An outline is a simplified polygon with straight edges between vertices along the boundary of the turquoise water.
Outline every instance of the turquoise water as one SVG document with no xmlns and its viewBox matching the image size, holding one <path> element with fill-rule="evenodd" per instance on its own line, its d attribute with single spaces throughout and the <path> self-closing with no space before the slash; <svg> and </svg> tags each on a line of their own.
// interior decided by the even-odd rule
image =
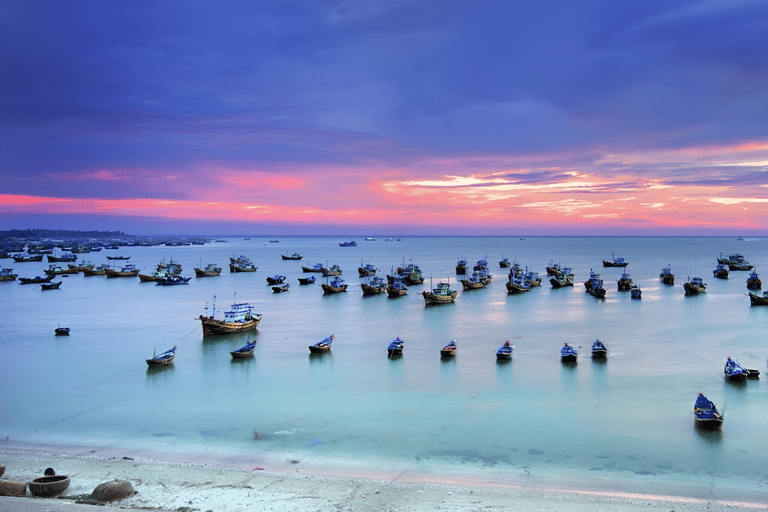
<svg viewBox="0 0 768 512">
<path fill-rule="evenodd" d="M 39 286 L 0 282 L 3 310 L 0 325 L 0 437 L 19 443 L 106 445 L 140 449 L 200 451 L 329 462 L 440 472 L 440 468 L 517 475 L 580 475 L 586 478 L 690 483 L 704 487 L 738 487 L 760 495 L 768 484 L 765 427 L 768 422 L 766 377 L 739 385 L 725 383 L 721 367 L 729 355 L 749 368 L 766 369 L 768 308 L 750 306 L 745 282 L 749 272 L 732 271 L 727 281 L 711 277 L 719 254 L 741 253 L 760 270 L 768 267 L 768 241 L 721 238 L 404 238 L 398 242 L 356 240 L 359 246 L 340 248 L 334 238 L 280 238 L 280 244 L 257 238 L 186 247 L 127 248 L 80 256 L 98 264 L 118 252 L 149 273 L 162 258 L 178 260 L 189 277 L 200 261 L 226 266 L 220 277 L 193 278 L 187 286 L 162 287 L 132 279 L 74 276 L 64 278 L 60 291 L 41 291 Z M 362 297 L 356 267 L 373 262 L 384 276 L 403 261 L 419 264 L 426 278 L 425 286 L 412 286 L 405 298 Z M 443 278 L 461 290 L 453 269 L 459 256 L 472 263 L 487 256 L 495 280 L 485 289 L 459 292 L 456 304 L 426 307 L 420 292 Z M 221 313 L 236 297 L 265 315 L 256 333 L 203 339 L 198 317 L 213 300 Z M 318 284 L 300 287 L 301 265 L 339 263 L 350 286 L 346 294 L 324 296 Z M 507 270 L 497 267 L 502 256 L 540 272 L 544 285 L 524 295 L 508 295 L 504 286 Z M 698 432 L 693 425 L 692 407 L 699 390 L 716 403 L 726 417 L 722 433 Z M 622 269 L 601 267 L 612 253 L 631 262 L 627 270 L 644 292 L 640 301 L 615 290 Z M 551 260 L 575 269 L 575 287 L 552 290 L 544 270 Z M 174 365 L 158 371 L 148 370 L 144 359 L 178 344 Z M 602 301 L 583 293 L 591 267 L 602 274 L 608 293 Z M 256 273 L 230 274 L 226 268 L 229 256 L 247 254 L 259 268 Z M 705 295 L 685 297 L 681 283 L 697 274 L 709 285 Z M 336 337 L 331 354 L 311 358 L 307 346 L 333 333 Z M 48 264 L 2 261 L 25 278 L 41 274 Z M 256 338 L 255 358 L 233 362 L 228 352 Z M 566 366 L 558 358 L 564 341 L 580 349 L 578 364 Z M 590 360 L 589 346 L 598 337 L 610 348 L 607 362 Z M 516 346 L 512 362 L 497 364 L 494 353 L 507 338 Z M 275 295 L 264 278 L 286 274 L 290 292 Z M 385 348 L 396 335 L 406 341 L 403 357 L 389 360 Z M 459 350 L 454 360 L 440 360 L 439 348 L 456 338 Z M 674 287 L 662 286 L 657 275 L 668 263 L 677 277 Z M 57 325 L 71 327 L 71 337 L 54 337 Z M 280 254 L 303 253 L 302 261 L 282 261 Z"/>
</svg>

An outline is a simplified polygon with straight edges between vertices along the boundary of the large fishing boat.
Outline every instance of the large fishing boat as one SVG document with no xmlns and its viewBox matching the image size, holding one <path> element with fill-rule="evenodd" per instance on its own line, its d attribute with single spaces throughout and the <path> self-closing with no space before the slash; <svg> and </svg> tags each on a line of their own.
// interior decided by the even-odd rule
<svg viewBox="0 0 768 512">
<path fill-rule="evenodd" d="M 263 315 L 253 313 L 253 306 L 247 303 L 234 303 L 229 310 L 224 312 L 224 320 L 219 320 L 215 318 L 216 310 L 214 296 L 213 308 L 211 316 L 207 316 L 207 311 L 208 307 L 206 303 L 206 314 L 199 317 L 201 321 L 204 336 L 238 333 L 255 330 Z"/>
<path fill-rule="evenodd" d="M 363 264 L 361 261 L 361 265 L 358 269 L 359 277 L 363 277 L 372 276 L 376 274 L 377 270 L 373 264 Z"/>
<path fill-rule="evenodd" d="M 482 275 L 479 271 L 475 271 L 472 276 L 465 279 L 459 280 L 462 284 L 464 290 L 468 290 L 484 288 L 487 284 L 486 278 L 482 276 Z"/>
<path fill-rule="evenodd" d="M 450 288 L 450 284 L 446 282 L 439 282 L 437 286 L 430 291 L 423 291 L 422 294 L 425 300 L 425 305 L 453 303 L 454 302 L 458 292 Z"/>
<path fill-rule="evenodd" d="M 47 275 L 51 275 L 55 276 L 57 275 L 72 274 L 77 274 L 79 271 L 79 269 L 65 268 L 59 265 L 55 264 L 50 264 L 48 269 L 44 269 L 44 273 Z"/>
<path fill-rule="evenodd" d="M 586 292 L 593 296 L 597 298 L 604 298 L 606 294 L 606 291 L 603 287 L 603 281 L 600 274 L 596 273 L 590 268 L 590 276 L 589 280 L 584 283 L 585 285 Z"/>
<path fill-rule="evenodd" d="M 756 306 L 768 306 L 768 292 L 764 292 L 760 295 L 754 292 L 750 291 L 749 294 L 751 305 Z"/>
<path fill-rule="evenodd" d="M 18 274 L 14 274 L 11 268 L 1 268 L 0 271 L 0 281 L 11 281 L 15 280 L 18 276 Z"/>
<path fill-rule="evenodd" d="M 753 271 L 748 278 L 746 282 L 747 289 L 752 290 L 757 290 L 761 289 L 762 283 L 756 271 Z"/>
<path fill-rule="evenodd" d="M 671 270 L 670 264 L 666 267 L 662 268 L 661 272 L 659 276 L 663 284 L 668 285 L 674 285 L 674 279 L 675 277 Z"/>
<path fill-rule="evenodd" d="M 207 277 L 218 276 L 222 273 L 222 268 L 217 266 L 215 263 L 210 263 L 203 268 L 198 268 L 202 266 L 201 263 L 194 269 L 196 277 Z"/>
<path fill-rule="evenodd" d="M 549 280 L 553 288 L 560 288 L 564 287 L 573 286 L 574 282 L 574 275 L 570 267 L 559 267 L 556 274 L 547 274 L 554 276 Z"/>
<path fill-rule="evenodd" d="M 333 276 L 337 276 L 342 275 L 343 271 L 342 270 L 338 264 L 334 264 L 329 267 L 325 268 L 322 269 L 322 273 L 323 277 Z"/>
<path fill-rule="evenodd" d="M 302 266 L 302 271 L 305 273 L 322 273 L 326 269 L 325 268 L 322 263 L 318 263 L 311 267 L 308 267 Z"/>
<path fill-rule="evenodd" d="M 467 271 L 467 260 L 463 258 L 461 258 L 457 260 L 456 270 L 456 274 L 459 275 L 465 275 Z"/>
<path fill-rule="evenodd" d="M 728 266 L 731 271 L 747 270 L 751 270 L 753 267 L 745 258 L 742 254 L 735 253 L 726 257 L 722 257 L 718 258 L 718 263 L 724 264 Z"/>
<path fill-rule="evenodd" d="M 373 295 L 382 294 L 386 292 L 387 288 L 387 284 L 384 279 L 379 276 L 373 275 L 373 277 L 367 278 L 366 282 L 361 283 L 361 288 L 364 296 L 369 296 Z"/>
<path fill-rule="evenodd" d="M 284 260 L 301 260 L 303 256 L 296 252 L 292 253 L 294 254 L 288 255 L 281 255 L 283 261 Z"/>
<path fill-rule="evenodd" d="M 706 285 L 703 281 L 701 277 L 689 277 L 689 280 L 685 283 L 683 285 L 685 291 L 685 295 L 697 295 L 706 292 Z"/>
<path fill-rule="evenodd" d="M 230 263 L 229 265 L 231 273 L 254 272 L 258 269 L 249 258 L 243 255 L 240 256 L 236 258 L 230 257 Z"/>
<path fill-rule="evenodd" d="M 508 277 L 508 281 L 506 283 L 506 287 L 509 294 L 517 294 L 526 292 L 531 289 L 531 285 L 526 281 L 522 275 L 519 275 L 515 272 L 511 272 Z"/>
<path fill-rule="evenodd" d="M 624 292 L 628 291 L 632 288 L 633 284 L 630 274 L 624 271 L 621 276 L 617 283 L 617 288 L 619 292 Z"/>
<path fill-rule="evenodd" d="M 386 290 L 389 298 L 394 298 L 403 296 L 407 294 L 408 289 L 402 277 L 395 277 L 392 282 L 388 285 Z"/>
<path fill-rule="evenodd" d="M 348 285 L 343 278 L 337 276 L 331 280 L 321 284 L 324 294 L 333 294 L 342 292 L 346 292 Z"/>
<path fill-rule="evenodd" d="M 15 254 L 11 257 L 15 260 L 14 261 L 18 263 L 27 262 L 41 262 L 43 258 L 43 254 L 32 254 L 25 252 L 19 254 Z"/>
<path fill-rule="evenodd" d="M 727 279 L 729 275 L 729 269 L 726 265 L 718 263 L 716 267 L 713 271 L 713 277 L 721 279 Z"/>
<path fill-rule="evenodd" d="M 612 252 L 612 260 L 603 260 L 603 267 L 626 267 L 629 263 L 622 257 L 615 257 Z"/>
<path fill-rule="evenodd" d="M 77 260 L 77 255 L 70 253 L 62 253 L 61 256 L 56 256 L 52 254 L 45 255 L 49 263 L 60 262 L 73 262 Z"/>
<path fill-rule="evenodd" d="M 139 273 L 139 269 L 133 264 L 127 264 L 119 270 L 113 268 L 109 268 L 105 271 L 108 278 L 124 277 L 136 277 Z"/>
<path fill-rule="evenodd" d="M 89 269 L 83 270 L 84 277 L 85 276 L 102 275 L 106 276 L 107 272 L 109 268 L 108 264 L 101 264 L 97 266 Z"/>
</svg>

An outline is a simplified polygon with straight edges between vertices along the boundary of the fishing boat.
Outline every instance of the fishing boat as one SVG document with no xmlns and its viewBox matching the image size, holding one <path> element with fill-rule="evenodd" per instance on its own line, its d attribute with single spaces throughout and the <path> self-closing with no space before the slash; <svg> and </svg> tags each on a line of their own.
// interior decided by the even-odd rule
<svg viewBox="0 0 768 512">
<path fill-rule="evenodd" d="M 373 275 L 373 277 L 367 278 L 365 282 L 361 283 L 361 287 L 363 296 L 369 296 L 381 294 L 385 293 L 387 289 L 387 284 L 385 280 L 379 276 Z"/>
<path fill-rule="evenodd" d="M 359 277 L 364 277 L 371 276 L 375 275 L 378 269 L 375 268 L 373 264 L 363 264 L 361 261 L 361 265 L 358 269 Z"/>
<path fill-rule="evenodd" d="M 558 272 L 555 274 L 547 274 L 554 276 L 549 280 L 553 288 L 559 288 L 571 286 L 571 288 L 574 284 L 574 275 L 570 267 L 563 267 L 558 269 Z"/>
<path fill-rule="evenodd" d="M 216 311 L 214 295 L 213 308 L 211 316 L 207 316 L 207 311 L 208 307 L 206 303 L 206 315 L 200 315 L 203 331 L 203 336 L 229 334 L 255 330 L 263 315 L 253 313 L 253 306 L 247 303 L 234 303 L 228 311 L 225 311 L 224 320 L 219 320 L 215 318 Z"/>
<path fill-rule="evenodd" d="M 694 405 L 695 425 L 699 428 L 711 430 L 717 430 L 721 428 L 724 418 L 718 411 L 714 403 L 709 400 L 701 393 L 699 393 Z"/>
<path fill-rule="evenodd" d="M 403 352 L 403 346 L 404 342 L 398 337 L 391 342 L 388 346 L 387 352 L 389 357 L 401 356 Z"/>
<path fill-rule="evenodd" d="M 68 327 L 60 327 L 60 326 L 55 329 L 55 336 L 69 336 L 70 334 L 70 328 Z"/>
<path fill-rule="evenodd" d="M 506 287 L 509 294 L 517 294 L 527 292 L 531 290 L 531 285 L 526 281 L 522 275 L 519 275 L 515 272 L 511 272 L 506 283 Z"/>
<path fill-rule="evenodd" d="M 576 362 L 578 354 L 576 350 L 567 343 L 565 343 L 561 350 L 561 362 Z"/>
<path fill-rule="evenodd" d="M 478 260 L 474 267 L 473 268 L 474 271 L 485 270 L 488 268 L 488 264 L 487 259 L 483 258 L 483 259 Z"/>
<path fill-rule="evenodd" d="M 731 271 L 751 270 L 753 267 L 745 258 L 742 254 L 735 253 L 725 258 L 722 257 L 718 258 L 718 263 L 721 263 L 727 265 Z"/>
<path fill-rule="evenodd" d="M 313 345 L 310 345 L 309 348 L 310 353 L 325 353 L 330 351 L 332 343 L 334 339 L 334 335 L 330 335 L 330 336 L 324 339 Z"/>
<path fill-rule="evenodd" d="M 106 264 L 101 264 L 93 268 L 83 270 L 84 277 L 85 276 L 102 275 L 106 276 L 109 266 Z"/>
<path fill-rule="evenodd" d="M 508 340 L 496 351 L 496 356 L 497 360 L 511 360 L 514 347 L 514 344 L 512 346 Z"/>
<path fill-rule="evenodd" d="M 618 292 L 624 292 L 628 291 L 632 288 L 633 284 L 630 274 L 625 271 L 621 276 L 617 283 Z"/>
<path fill-rule="evenodd" d="M 294 254 L 288 255 L 281 255 L 283 261 L 284 260 L 301 260 L 303 256 L 296 252 L 292 253 Z"/>
<path fill-rule="evenodd" d="M 147 359 L 146 362 L 149 367 L 160 367 L 167 366 L 171 364 L 175 357 L 175 352 L 178 346 L 174 346 L 173 348 L 167 351 L 157 355 L 153 355 L 152 359 Z"/>
<path fill-rule="evenodd" d="M 241 255 L 236 258 L 230 257 L 230 263 L 229 265 L 231 273 L 238 273 L 255 272 L 258 268 L 254 264 L 246 255 Z"/>
<path fill-rule="evenodd" d="M 325 268 L 322 263 L 318 263 L 311 267 L 306 267 L 302 266 L 302 271 L 305 273 L 323 273 L 323 272 Z"/>
<path fill-rule="evenodd" d="M 603 260 L 603 267 L 625 267 L 629 264 L 624 258 L 620 257 L 615 257 L 612 252 L 612 260 Z"/>
<path fill-rule="evenodd" d="M 549 264 L 546 268 L 547 275 L 552 276 L 558 276 L 563 270 L 560 264 L 555 262 L 552 259 Z"/>
<path fill-rule="evenodd" d="M 274 293 L 280 293 L 289 291 L 290 286 L 288 283 L 286 283 L 276 286 L 273 286 L 272 289 Z"/>
<path fill-rule="evenodd" d="M 718 263 L 716 267 L 713 271 L 713 276 L 716 278 L 723 279 L 727 279 L 729 274 L 729 269 L 726 265 L 720 264 Z"/>
<path fill-rule="evenodd" d="M 188 284 L 192 277 L 184 277 L 177 275 L 169 275 L 164 277 L 157 280 L 156 283 L 157 286 L 168 286 L 181 285 Z"/>
<path fill-rule="evenodd" d="M 423 291 L 422 294 L 425 300 L 426 305 L 454 303 L 458 292 L 450 288 L 450 283 L 446 282 L 439 282 L 437 286 L 431 289 L 431 291 Z"/>
<path fill-rule="evenodd" d="M 119 255 L 115 256 L 107 256 L 107 259 L 110 260 L 126 260 L 130 259 L 131 256 L 126 256 Z"/>
<path fill-rule="evenodd" d="M 706 292 L 706 285 L 703 281 L 701 277 L 689 277 L 689 280 L 683 284 L 685 291 L 685 295 L 689 296 L 698 294 Z"/>
<path fill-rule="evenodd" d="M 106 274 L 108 278 L 127 277 L 136 277 L 139 273 L 139 269 L 133 264 L 127 264 L 119 270 L 112 268 L 107 268 Z"/>
<path fill-rule="evenodd" d="M 57 282 L 41 283 L 41 288 L 42 290 L 46 290 L 59 289 L 59 288 L 62 283 L 62 281 Z"/>
<path fill-rule="evenodd" d="M 93 269 L 95 265 L 89 261 L 84 261 L 79 264 L 68 264 L 68 268 L 75 273 L 84 272 L 87 270 Z"/>
<path fill-rule="evenodd" d="M 457 260 L 456 270 L 456 274 L 459 275 L 465 275 L 467 271 L 467 263 L 466 259 L 462 258 L 461 258 Z"/>
<path fill-rule="evenodd" d="M 285 281 L 286 277 L 287 276 L 278 275 L 274 275 L 276 276 L 266 277 L 266 281 L 268 285 L 277 285 L 281 284 Z"/>
<path fill-rule="evenodd" d="M 334 264 L 327 268 L 322 268 L 322 273 L 323 277 L 333 276 L 337 276 L 342 275 L 343 271 L 342 270 L 338 264 Z"/>
<path fill-rule="evenodd" d="M 450 342 L 440 350 L 440 354 L 442 358 L 450 358 L 455 356 L 457 348 L 456 341 L 457 340 L 453 340 Z"/>
<path fill-rule="evenodd" d="M 18 263 L 29 262 L 41 262 L 43 258 L 43 254 L 31 254 L 27 252 L 12 255 L 13 260 Z"/>
<path fill-rule="evenodd" d="M 502 268 L 509 268 L 511 265 L 511 263 L 508 258 L 502 257 L 502 258 L 499 262 L 499 267 Z"/>
<path fill-rule="evenodd" d="M 48 269 L 44 269 L 44 274 L 54 276 L 68 274 L 75 274 L 80 273 L 78 269 L 65 268 L 59 265 L 55 264 L 50 264 Z"/>
<path fill-rule="evenodd" d="M 342 292 L 346 292 L 348 285 L 343 278 L 337 276 L 331 280 L 321 284 L 324 294 L 333 294 Z"/>
<path fill-rule="evenodd" d="M 396 277 L 387 287 L 387 293 L 389 298 L 395 298 L 403 296 L 407 294 L 408 289 L 404 282 L 404 278 L 400 277 Z"/>
<path fill-rule="evenodd" d="M 726 362 L 724 366 L 724 374 L 727 379 L 732 382 L 741 382 L 745 381 L 749 373 L 749 370 L 745 369 L 737 362 L 729 357 L 728 357 Z"/>
<path fill-rule="evenodd" d="M 486 279 L 482 276 L 480 272 L 476 271 L 469 278 L 460 280 L 462 284 L 464 290 L 468 290 L 484 288 L 487 284 Z"/>
<path fill-rule="evenodd" d="M 0 282 L 3 281 L 11 281 L 15 280 L 18 276 L 18 274 L 14 274 L 11 268 L 0 268 Z"/>
<path fill-rule="evenodd" d="M 666 266 L 668 267 L 662 268 L 661 272 L 659 276 L 663 284 L 668 285 L 674 285 L 674 274 L 672 273 L 670 265 Z"/>
<path fill-rule="evenodd" d="M 33 278 L 24 278 L 22 277 L 18 278 L 21 285 L 30 284 L 36 284 L 49 283 L 56 276 L 50 275 L 45 277 L 37 276 Z"/>
<path fill-rule="evenodd" d="M 607 356 L 607 349 L 603 342 L 598 339 L 592 344 L 591 349 L 592 359 L 605 359 Z"/>
<path fill-rule="evenodd" d="M 756 293 L 750 291 L 749 293 L 750 301 L 752 306 L 764 306 L 768 305 L 768 292 L 764 292 L 760 295 Z"/>
<path fill-rule="evenodd" d="M 62 253 L 61 257 L 50 254 L 46 255 L 47 260 L 49 263 L 56 262 L 75 262 L 77 259 L 77 255 L 70 253 Z"/>
<path fill-rule="evenodd" d="M 302 278 L 298 278 L 298 280 L 300 285 L 307 285 L 312 284 L 316 281 L 316 277 L 314 276 L 308 276 L 310 277 Z"/>
<path fill-rule="evenodd" d="M 590 276 L 589 280 L 584 283 L 585 285 L 586 292 L 593 296 L 597 298 L 604 298 L 607 292 L 603 287 L 603 281 L 600 274 L 596 273 L 590 268 Z"/>
<path fill-rule="evenodd" d="M 527 265 L 523 274 L 523 279 L 526 283 L 532 287 L 540 286 L 542 280 L 539 276 L 538 273 L 532 270 L 528 270 Z"/>
<path fill-rule="evenodd" d="M 350 247 L 357 246 L 356 242 L 353 240 L 349 241 L 339 243 L 339 246 L 342 247 Z"/>
<path fill-rule="evenodd" d="M 418 265 L 411 263 L 402 266 L 397 269 L 396 274 L 401 276 L 404 278 L 404 282 L 409 285 L 418 285 L 424 283 L 424 278 L 422 273 Z M 390 279 L 390 283 L 392 282 Z"/>
<path fill-rule="evenodd" d="M 747 289 L 752 290 L 757 290 L 761 289 L 762 283 L 756 271 L 753 271 L 748 278 L 746 282 Z"/>
<path fill-rule="evenodd" d="M 196 277 L 208 277 L 219 276 L 222 271 L 222 267 L 218 267 L 215 263 L 210 263 L 203 268 L 199 268 L 202 266 L 200 262 L 197 268 L 196 266 L 194 269 Z"/>
<path fill-rule="evenodd" d="M 630 289 L 631 298 L 634 299 L 641 299 L 642 297 L 642 291 L 638 285 L 634 284 L 633 285 Z"/>
<path fill-rule="evenodd" d="M 256 341 L 251 341 L 245 345 L 235 350 L 230 352 L 233 359 L 242 359 L 252 357 L 255 349 Z"/>
</svg>

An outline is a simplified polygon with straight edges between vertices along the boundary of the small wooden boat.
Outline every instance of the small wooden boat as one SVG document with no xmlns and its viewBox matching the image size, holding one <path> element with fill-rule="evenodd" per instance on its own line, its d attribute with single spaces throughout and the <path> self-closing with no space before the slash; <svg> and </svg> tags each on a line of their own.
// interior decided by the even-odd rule
<svg viewBox="0 0 768 512">
<path fill-rule="evenodd" d="M 625 267 L 629 264 L 624 258 L 620 257 L 615 257 L 612 252 L 612 260 L 603 260 L 603 267 Z"/>
<path fill-rule="evenodd" d="M 717 430 L 721 428 L 724 418 L 718 411 L 714 403 L 709 400 L 701 393 L 699 393 L 694 405 L 695 423 L 696 427 L 711 430 Z"/>
<path fill-rule="evenodd" d="M 511 345 L 508 339 L 496 352 L 496 356 L 497 360 L 510 360 L 512 357 L 512 353 L 515 345 Z"/>
<path fill-rule="evenodd" d="M 607 349 L 603 342 L 597 339 L 592 345 L 591 350 L 593 359 L 605 359 L 607 356 Z"/>
<path fill-rule="evenodd" d="M 46 290 L 59 289 L 59 288 L 62 283 L 62 281 L 58 281 L 60 282 L 41 283 L 41 288 L 42 290 Z"/>
<path fill-rule="evenodd" d="M 440 351 L 441 357 L 446 358 L 454 357 L 457 349 L 456 340 L 452 340 L 450 343 L 443 347 Z"/>
<path fill-rule="evenodd" d="M 703 281 L 701 277 L 689 277 L 689 280 L 683 284 L 684 289 L 687 296 L 696 295 L 706 292 L 706 285 Z"/>
<path fill-rule="evenodd" d="M 324 294 L 333 294 L 337 293 L 346 292 L 348 286 L 343 279 L 339 277 L 335 277 L 334 279 L 326 283 L 321 284 Z"/>
<path fill-rule="evenodd" d="M 716 268 L 713 271 L 713 275 L 715 278 L 724 279 L 728 279 L 729 272 L 729 268 L 722 264 L 717 264 Z"/>
<path fill-rule="evenodd" d="M 672 273 L 670 265 L 662 269 L 659 276 L 663 284 L 668 285 L 674 285 L 674 274 Z"/>
<path fill-rule="evenodd" d="M 732 382 L 741 382 L 745 381 L 748 375 L 749 371 L 743 367 L 737 362 L 729 357 L 728 357 L 724 367 L 724 374 L 726 379 Z"/>
<path fill-rule="evenodd" d="M 425 300 L 425 305 L 445 304 L 454 302 L 458 292 L 450 288 L 450 284 L 446 282 L 439 282 L 437 286 L 430 291 L 423 291 L 422 294 Z"/>
<path fill-rule="evenodd" d="M 388 351 L 388 357 L 393 357 L 402 356 L 404 342 L 398 337 L 388 345 L 387 353 Z"/>
<path fill-rule="evenodd" d="M 291 255 L 282 255 L 281 254 L 282 260 L 301 260 L 303 256 L 296 252 Z"/>
<path fill-rule="evenodd" d="M 257 341 L 252 341 L 236 350 L 230 352 L 233 359 L 241 359 L 251 357 L 253 356 L 254 350 Z"/>
<path fill-rule="evenodd" d="M 268 285 L 277 285 L 281 284 L 285 281 L 286 277 L 287 276 L 278 275 L 274 275 L 276 276 L 267 277 L 266 280 Z"/>
<path fill-rule="evenodd" d="M 70 332 L 70 328 L 66 327 L 57 327 L 55 330 L 55 336 L 69 336 Z"/>
<path fill-rule="evenodd" d="M 567 343 L 565 343 L 561 350 L 561 362 L 576 362 L 578 354 L 576 350 Z"/>
<path fill-rule="evenodd" d="M 330 336 L 313 345 L 310 345 L 309 348 L 310 353 L 325 353 L 330 351 L 332 343 L 335 338 L 334 335 L 330 335 Z"/>
<path fill-rule="evenodd" d="M 173 361 L 175 357 L 175 353 L 177 346 L 175 346 L 169 350 L 157 355 L 153 354 L 153 358 L 145 360 L 149 367 L 159 367 L 168 366 Z"/>
<path fill-rule="evenodd" d="M 280 293 L 289 291 L 290 286 L 288 283 L 286 283 L 276 286 L 273 286 L 272 289 L 274 293 Z"/>
<path fill-rule="evenodd" d="M 634 284 L 630 289 L 631 298 L 634 299 L 641 299 L 642 297 L 642 291 L 638 285 Z"/>
<path fill-rule="evenodd" d="M 316 281 L 316 277 L 314 276 L 309 276 L 311 277 L 303 278 L 298 278 L 299 284 L 302 285 L 307 285 L 312 284 Z"/>
</svg>

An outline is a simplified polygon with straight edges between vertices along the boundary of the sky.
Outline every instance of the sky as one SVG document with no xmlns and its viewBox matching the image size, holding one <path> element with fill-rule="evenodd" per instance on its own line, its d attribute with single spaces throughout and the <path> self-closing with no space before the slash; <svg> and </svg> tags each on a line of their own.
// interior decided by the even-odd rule
<svg viewBox="0 0 768 512">
<path fill-rule="evenodd" d="M 466 235 L 768 235 L 768 2 L 757 0 L 639 1 L 385 1 L 199 0 L 169 1 L 14 0 L 0 5 L 0 228 L 104 229 L 138 234 L 203 233 Z"/>
</svg>

